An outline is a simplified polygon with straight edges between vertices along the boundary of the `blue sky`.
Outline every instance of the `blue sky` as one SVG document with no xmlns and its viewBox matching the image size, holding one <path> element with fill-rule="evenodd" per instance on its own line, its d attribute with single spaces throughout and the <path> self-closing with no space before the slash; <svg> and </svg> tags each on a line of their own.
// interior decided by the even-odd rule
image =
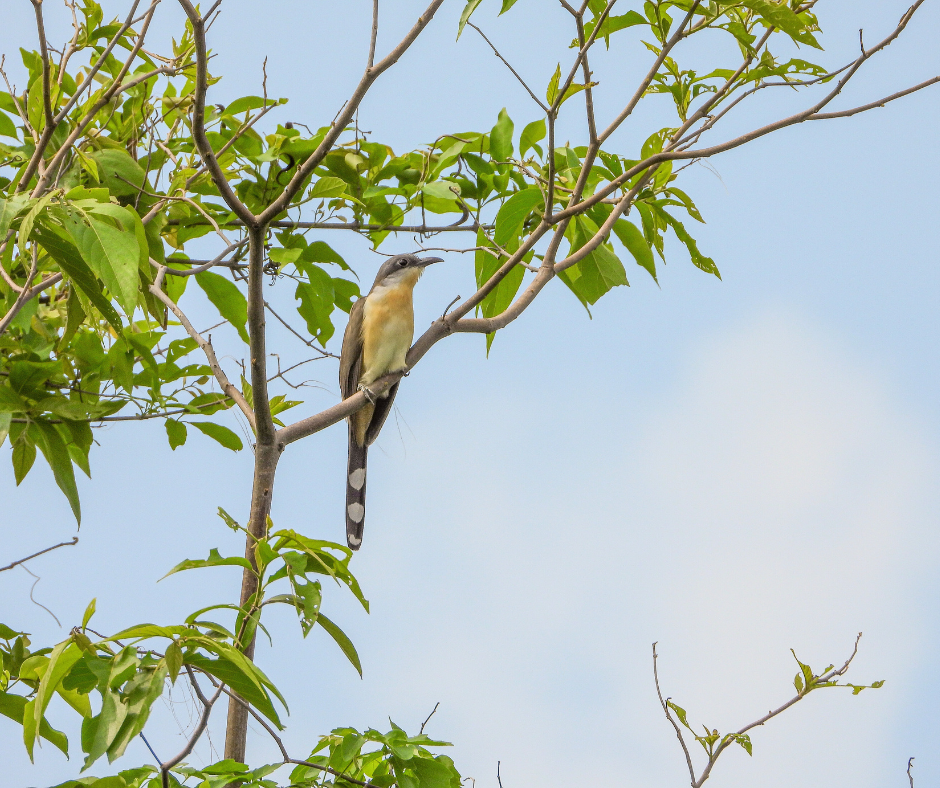
<svg viewBox="0 0 940 788">
<path fill-rule="evenodd" d="M 456 765 L 483 786 L 495 786 L 498 759 L 505 788 L 587 779 L 599 784 L 685 784 L 684 760 L 655 700 L 649 645 L 658 640 L 662 686 L 697 724 L 734 729 L 790 698 L 795 667 L 789 648 L 816 668 L 846 659 L 857 632 L 865 632 L 849 681 L 887 680 L 877 692 L 821 691 L 754 735 L 754 757 L 732 751 L 713 772 L 714 785 L 901 786 L 912 754 L 919 786 L 940 780 L 935 707 L 940 699 L 938 595 L 940 438 L 936 227 L 938 95 L 933 89 L 856 118 L 793 128 L 685 171 L 682 183 L 709 223 L 696 228 L 700 246 L 722 269 L 723 282 L 699 272 L 673 247 L 657 287 L 639 267 L 588 316 L 560 283 L 554 283 L 526 314 L 498 337 L 488 360 L 480 337 L 458 336 L 436 346 L 401 387 L 398 421 L 387 426 L 370 461 L 368 528 L 353 567 L 373 607 L 370 616 L 336 592 L 324 606 L 356 642 L 365 669 L 362 681 L 320 631 L 303 640 L 288 613 L 270 616 L 280 653 L 260 646 L 257 661 L 284 690 L 292 709 L 285 741 L 298 754 L 336 725 L 383 727 L 388 717 L 414 730 L 440 700 L 429 732 L 453 742 Z M 242 549 L 213 513 L 246 511 L 251 456 L 230 454 L 198 436 L 171 453 L 159 424 L 103 430 L 91 460 L 94 480 L 81 483 L 84 517 L 80 544 L 35 560 L 36 597 L 70 627 L 96 595 L 100 632 L 142 621 L 168 623 L 238 592 L 236 570 L 211 570 L 155 581 L 182 558 Z M 266 54 L 269 93 L 292 98 L 280 120 L 327 124 L 360 74 L 367 45 L 366 4 L 272 3 L 261 13 L 244 0 L 228 3 L 212 32 L 215 71 L 225 77 L 209 98 L 222 102 L 257 90 Z M 502 106 L 522 126 L 536 110 L 473 31 L 453 42 L 461 3 L 451 2 L 363 106 L 359 122 L 399 152 L 453 131 L 490 128 Z M 273 520 L 311 535 L 341 540 L 346 430 L 338 426 L 287 450 L 280 467 Z M 39 466 L 15 489 L 5 450 L 0 479 L 4 542 L 0 564 L 72 536 L 75 524 L 48 471 Z M 544 86 L 572 36 L 553 4 L 522 0 L 501 20 L 488 0 L 474 18 L 532 83 Z M 861 72 L 838 106 L 863 103 L 937 74 L 938 5 L 927 2 L 904 37 Z M 830 66 L 855 56 L 859 26 L 870 43 L 893 27 L 906 2 L 821 2 Z M 0 719 L 8 784 L 48 786 L 74 775 L 80 763 L 46 746 L 31 768 L 12 724 Z M 419 329 L 473 287 L 470 256 L 448 255 L 418 286 L 416 308 Z M 21 571 L 0 574 L 0 621 L 32 630 L 40 642 L 66 634 L 28 600 L 31 577 Z M 597 57 L 599 113 L 612 117 L 650 57 L 635 41 L 627 53 Z M 190 713 L 180 689 L 155 714 L 150 742 L 164 758 L 178 749 Z M 34 36 L 28 2 L 11 8 L 0 35 L 8 59 Z M 729 126 L 728 134 L 805 105 L 799 97 L 776 94 Z M 617 139 L 625 155 L 669 117 L 654 101 Z M 384 15 L 378 49 L 389 46 L 420 11 L 417 3 L 400 2 Z M 327 236 L 368 281 L 381 260 L 360 245 Z M 311 366 L 328 391 L 311 391 L 307 413 L 336 401 L 335 368 Z M 175 34 L 181 14 L 167 1 L 153 40 Z M 262 730 L 248 742 L 254 761 L 277 756 Z M 288 358 L 303 348 L 274 330 L 271 343 Z M 186 307 L 205 325 L 210 313 L 195 297 Z M 389 240 L 386 251 L 411 251 L 414 240 Z M 125 762 L 149 760 L 143 745 L 133 745 Z M 207 764 L 213 753 L 203 745 L 192 761 Z M 211 741 L 221 748 L 220 714 Z M 574 117 L 563 135 L 581 133 Z M 292 296 L 271 292 L 286 308 Z"/>
</svg>

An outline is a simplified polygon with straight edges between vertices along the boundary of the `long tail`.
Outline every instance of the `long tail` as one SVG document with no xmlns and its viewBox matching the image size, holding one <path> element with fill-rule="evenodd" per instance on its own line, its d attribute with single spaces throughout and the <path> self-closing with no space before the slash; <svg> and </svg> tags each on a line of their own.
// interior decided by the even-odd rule
<svg viewBox="0 0 940 788">
<path fill-rule="evenodd" d="M 349 548 L 353 550 L 358 550 L 362 542 L 365 513 L 366 473 L 368 447 L 359 444 L 352 428 L 350 428 L 349 437 L 346 495 L 346 522 L 347 540 Z"/>
</svg>

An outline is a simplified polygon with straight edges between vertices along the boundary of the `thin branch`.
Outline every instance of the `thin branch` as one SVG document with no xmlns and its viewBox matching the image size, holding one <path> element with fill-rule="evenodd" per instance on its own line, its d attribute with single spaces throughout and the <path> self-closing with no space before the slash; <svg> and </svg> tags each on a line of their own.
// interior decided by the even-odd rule
<svg viewBox="0 0 940 788">
<path fill-rule="evenodd" d="M 31 0 L 34 7 L 42 61 L 43 65 L 42 78 L 42 93 L 44 117 L 46 127 L 53 127 L 54 121 L 51 99 L 51 65 L 42 12 L 42 0 Z"/>
<path fill-rule="evenodd" d="M 636 91 L 622 111 L 599 136 L 599 141 L 602 145 L 622 124 L 632 113 L 652 82 L 659 69 L 671 51 L 686 34 L 684 29 L 691 19 L 700 1 L 696 0 L 674 34 L 665 44 L 647 74 L 641 81 Z"/>
<path fill-rule="evenodd" d="M 667 718 L 674 728 L 685 757 L 689 771 L 692 784 L 694 785 L 696 780 L 694 769 L 690 753 L 682 735 L 681 730 L 676 722 L 671 716 L 667 702 L 663 698 L 658 677 L 658 666 L 657 668 L 658 655 L 656 650 L 657 642 L 652 643 L 653 662 L 654 680 L 657 696 Z"/>
<path fill-rule="evenodd" d="M 441 702 L 437 702 L 431 712 L 422 724 L 419 731 L 419 735 L 424 733 L 424 729 L 437 710 Z"/>
<path fill-rule="evenodd" d="M 255 414 L 240 391 L 230 382 L 221 367 L 216 356 L 210 340 L 206 340 L 192 325 L 187 317 L 178 306 L 160 287 L 162 276 L 158 274 L 159 279 L 149 286 L 150 292 L 170 309 L 180 322 L 190 336 L 204 352 L 215 377 L 225 394 L 235 402 L 248 420 L 253 430 L 256 430 Z M 159 266 L 165 270 L 166 266 Z"/>
<path fill-rule="evenodd" d="M 164 411 L 124 416 L 108 416 L 84 419 L 69 419 L 70 422 L 88 423 L 93 425 L 104 422 L 142 421 L 163 418 L 185 414 L 192 414 L 192 409 L 206 409 L 226 404 L 228 400 L 224 398 L 198 405 Z M 11 423 L 30 423 L 30 419 L 22 418 L 12 418 Z M 44 423 L 61 424 L 65 422 L 57 419 L 47 419 Z"/>
<path fill-rule="evenodd" d="M 100 96 L 82 120 L 75 124 L 75 127 L 50 161 L 45 173 L 39 179 L 31 194 L 33 197 L 41 195 L 47 188 L 50 175 L 62 160 L 71 150 L 75 142 L 103 107 L 107 105 L 114 96 L 158 74 L 173 75 L 179 72 L 183 67 L 162 67 L 134 78 L 127 83 L 122 82 L 140 50 L 159 1 L 155 0 L 144 16 L 144 24 L 129 55 L 107 89 Z M 17 187 L 18 192 L 26 189 L 38 163 L 33 159 L 27 167 Z M 91 83 L 92 79 L 88 78 L 84 84 Z M 81 92 L 77 90 L 74 97 Z M 134 8 L 139 4 L 135 1 Z"/>
<path fill-rule="evenodd" d="M 595 25 L 587 41 L 581 46 L 567 78 L 563 84 L 559 85 L 558 92 L 552 107 L 552 115 L 556 115 L 562 103 L 565 99 L 565 95 L 572 84 L 577 72 L 588 52 L 595 42 L 597 36 L 617 0 L 609 0 L 603 11 L 595 19 Z M 689 14 L 690 16 L 700 0 L 695 0 Z M 583 9 L 575 16 L 579 17 L 583 15 Z M 678 29 L 681 31 L 684 24 Z"/>
<path fill-rule="evenodd" d="M 326 772 L 362 788 L 380 788 L 374 784 L 359 780 L 330 767 L 306 761 L 291 758 L 282 740 L 261 715 L 247 702 L 234 692 L 224 687 L 223 692 L 244 708 L 265 730 L 272 738 L 278 747 L 282 756 L 284 764 L 300 765 Z M 209 680 L 214 682 L 210 675 Z"/>
<path fill-rule="evenodd" d="M 273 309 L 266 300 L 264 306 L 279 322 L 308 347 L 313 350 L 320 353 L 322 357 L 330 357 L 336 359 L 340 358 L 338 356 L 314 345 L 314 340 L 307 340 L 298 332 L 283 318 Z"/>
<path fill-rule="evenodd" d="M 4 334 L 9 326 L 25 304 L 32 296 L 30 295 L 32 291 L 31 284 L 37 273 L 38 261 L 38 249 L 34 244 L 32 252 L 32 259 L 31 266 L 26 278 L 24 287 L 19 293 L 13 305 L 0 321 L 0 335 Z"/>
<path fill-rule="evenodd" d="M 827 113 L 816 113 L 806 118 L 809 120 L 825 120 L 848 117 L 873 109 L 883 107 L 890 102 L 908 95 L 940 82 L 940 76 L 936 76 L 917 85 L 895 93 L 876 101 L 850 109 L 846 110 Z"/>
<path fill-rule="evenodd" d="M 903 31 L 924 0 L 918 0 L 902 17 L 895 30 L 878 44 L 859 56 L 845 75 L 830 92 L 814 105 L 803 111 L 751 131 L 725 142 L 706 148 L 690 150 L 669 150 L 650 156 L 596 191 L 594 195 L 553 215 L 549 220 L 553 223 L 569 218 L 596 204 L 641 172 L 657 164 L 671 160 L 707 158 L 730 150 L 787 127 L 812 120 L 818 116 L 851 114 L 880 106 L 885 99 L 854 110 L 847 110 L 842 113 L 822 113 L 818 112 L 835 98 L 863 64 L 875 54 L 891 44 Z M 897 94 L 898 98 L 936 83 L 936 78 Z"/>
<path fill-rule="evenodd" d="M 203 705 L 203 710 L 198 723 L 183 749 L 173 758 L 160 764 L 160 769 L 163 788 L 170 788 L 169 771 L 190 754 L 206 728 L 214 705 L 221 695 L 225 685 L 221 683 L 211 698 L 207 699 L 199 687 L 192 672 L 188 670 L 190 678 L 198 696 Z"/>
<path fill-rule="evenodd" d="M 914 779 L 912 773 L 911 775 L 911 770 L 913 766 L 914 757 L 913 756 L 909 758 L 907 769 L 907 774 L 909 778 L 910 788 L 914 788 Z"/>
<path fill-rule="evenodd" d="M 0 568 L 0 572 L 6 571 L 11 569 L 41 555 L 64 546 L 71 546 L 77 544 L 79 540 L 77 536 L 75 536 L 69 541 L 60 543 L 50 547 L 48 547 L 24 558 L 14 561 L 8 565 Z"/>
<path fill-rule="evenodd" d="M 367 64 L 367 71 L 373 67 L 377 40 L 378 28 L 379 4 L 379 0 L 373 0 L 373 15 L 371 37 L 369 53 Z"/>
<path fill-rule="evenodd" d="M 467 25 L 475 29 L 493 51 L 495 56 L 503 63 L 516 78 L 542 110 L 546 113 L 550 112 L 549 107 L 542 101 L 538 97 L 522 78 L 509 62 L 502 56 L 495 46 L 480 29 L 473 23 L 467 20 Z"/>
<path fill-rule="evenodd" d="M 454 224 L 440 226 L 423 224 L 419 225 L 388 225 L 354 222 L 331 222 L 327 221 L 315 222 L 284 220 L 271 221 L 268 226 L 273 228 L 302 229 L 349 230 L 363 232 L 417 233 L 427 235 L 445 232 L 475 232 L 481 226 L 489 230 L 493 229 L 495 225 L 458 225 Z M 244 226 L 242 222 L 230 221 L 221 226 Z"/>
<path fill-rule="evenodd" d="M 195 275 L 216 266 L 220 266 L 233 267 L 233 261 L 225 261 L 224 258 L 232 252 L 243 247 L 247 242 L 247 238 L 230 244 L 226 249 L 214 258 L 198 265 L 196 267 L 184 270 L 173 269 L 166 266 L 165 274 L 182 277 Z M 192 264 L 198 261 L 190 260 L 182 260 L 169 258 L 166 263 L 188 263 Z M 165 267 L 151 259 L 151 264 L 159 268 Z"/>
<path fill-rule="evenodd" d="M 290 201 L 301 187 L 304 181 L 322 161 L 353 117 L 363 99 L 379 76 L 398 61 L 409 48 L 432 19 L 444 0 L 433 0 L 411 29 L 396 47 L 382 60 L 366 70 L 356 88 L 334 121 L 331 129 L 326 135 L 318 147 L 296 170 L 294 175 L 281 194 L 256 220 L 262 225 L 266 225 L 286 209 Z M 186 6 L 192 7 L 188 0 L 178 0 Z M 199 97 L 197 89 L 197 105 Z"/>
</svg>

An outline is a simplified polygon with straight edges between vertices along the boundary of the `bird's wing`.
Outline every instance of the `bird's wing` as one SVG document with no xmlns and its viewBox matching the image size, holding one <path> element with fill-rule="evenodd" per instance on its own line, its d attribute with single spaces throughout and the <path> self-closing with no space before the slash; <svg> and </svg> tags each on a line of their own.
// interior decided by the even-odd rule
<svg viewBox="0 0 940 788">
<path fill-rule="evenodd" d="M 373 414 L 365 435 L 365 445 L 368 446 L 374 442 L 382 428 L 386 419 L 392 408 L 393 404 L 400 383 L 395 383 L 389 390 L 386 398 L 378 398 L 375 404 Z"/>
<path fill-rule="evenodd" d="M 342 399 L 348 398 L 356 393 L 361 372 L 362 344 L 362 328 L 365 300 L 363 296 L 353 303 L 343 340 L 340 359 L 339 380 Z"/>
</svg>

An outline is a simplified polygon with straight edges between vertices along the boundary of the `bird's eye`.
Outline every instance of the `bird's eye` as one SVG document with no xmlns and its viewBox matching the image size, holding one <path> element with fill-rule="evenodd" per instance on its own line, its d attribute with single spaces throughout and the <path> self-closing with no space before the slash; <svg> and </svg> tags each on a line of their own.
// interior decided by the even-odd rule
<svg viewBox="0 0 940 788">
<path fill-rule="evenodd" d="M 398 266 L 401 267 L 405 267 L 407 262 L 405 259 L 400 259 L 398 262 Z"/>
</svg>

